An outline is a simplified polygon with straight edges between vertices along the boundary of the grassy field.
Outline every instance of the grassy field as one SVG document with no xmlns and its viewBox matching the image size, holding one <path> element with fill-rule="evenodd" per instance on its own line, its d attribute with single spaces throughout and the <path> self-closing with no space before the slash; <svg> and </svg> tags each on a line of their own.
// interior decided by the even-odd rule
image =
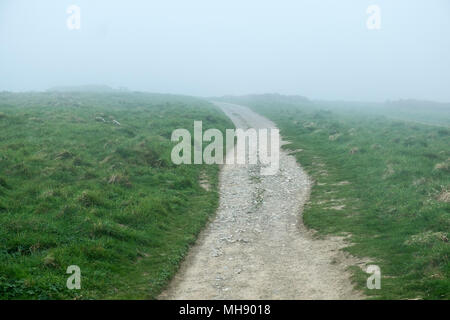
<svg viewBox="0 0 450 320">
<path fill-rule="evenodd" d="M 368 290 L 366 286 L 367 274 L 357 267 L 353 268 L 354 279 L 358 287 L 373 299 L 450 299 L 449 233 L 450 227 L 450 119 L 448 109 L 430 111 L 430 118 L 422 111 L 422 117 L 397 109 L 390 114 L 388 109 L 367 109 L 365 105 L 341 106 L 333 107 L 332 103 L 323 104 L 310 102 L 300 98 L 291 98 L 274 95 L 264 96 L 228 97 L 223 100 L 246 105 L 273 120 L 279 127 L 283 136 L 292 143 L 286 147 L 291 150 L 296 150 L 297 159 L 315 181 L 310 200 L 304 213 L 304 221 L 307 226 L 318 231 L 318 236 L 329 234 L 350 235 L 351 246 L 345 250 L 381 267 L 381 290 Z M 392 119 L 397 118 L 443 125 L 442 127 Z"/>
<path fill-rule="evenodd" d="M 218 203 L 217 183 L 218 167 L 207 165 L 172 165 L 170 154 L 173 144 L 170 140 L 172 131 L 177 128 L 193 129 L 193 120 L 203 120 L 203 128 L 234 128 L 224 114 L 209 103 L 194 98 L 140 93 L 27 93 L 17 94 L 2 92 L 0 99 L 0 299 L 59 299 L 154 298 L 175 272 L 181 260 L 210 216 L 214 213 Z M 67 290 L 66 285 L 68 265 L 78 265 L 82 271 L 81 290 Z M 200 182 L 210 184 L 209 192 L 201 187 Z"/>
</svg>

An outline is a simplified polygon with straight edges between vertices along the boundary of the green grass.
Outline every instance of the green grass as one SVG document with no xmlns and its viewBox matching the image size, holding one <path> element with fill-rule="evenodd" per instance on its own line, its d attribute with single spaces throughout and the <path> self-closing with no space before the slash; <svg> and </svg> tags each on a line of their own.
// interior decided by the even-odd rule
<svg viewBox="0 0 450 320">
<path fill-rule="evenodd" d="M 194 98 L 140 93 L 27 93 L 17 94 L 0 92 L 0 299 L 64 299 L 155 298 L 176 271 L 187 250 L 218 205 L 218 167 L 209 165 L 173 165 L 169 155 L 174 144 L 170 140 L 172 131 L 177 128 L 193 129 L 193 120 L 202 120 L 204 128 L 234 128 L 224 114 L 209 103 Z M 66 287 L 68 265 L 79 265 L 82 275 L 82 289 L 70 291 Z M 199 184 L 199 179 L 206 176 L 211 184 L 211 191 L 204 190 Z M 113 124 L 113 120 L 120 122 L 120 126 Z"/>
<path fill-rule="evenodd" d="M 340 108 L 332 108 L 331 104 L 326 105 L 276 96 L 254 96 L 248 97 L 225 98 L 229 102 L 240 103 L 251 107 L 256 111 L 273 120 L 279 127 L 284 138 L 292 142 L 287 148 L 291 150 L 304 149 L 296 154 L 297 159 L 315 181 L 309 203 L 304 212 L 304 221 L 307 226 L 317 230 L 319 236 L 328 234 L 351 235 L 351 246 L 345 250 L 380 266 L 382 275 L 381 290 L 367 290 L 366 285 L 367 275 L 358 267 L 353 268 L 354 279 L 358 287 L 371 298 L 386 299 L 406 299 L 411 298 L 434 299 L 450 299 L 449 233 L 450 227 L 450 203 L 444 201 L 444 197 L 450 190 L 450 128 L 424 125 L 412 122 L 391 120 L 388 115 L 383 116 L 361 109 L 350 111 Z M 442 113 L 442 121 L 450 122 L 447 113 Z M 404 119 L 410 119 L 410 115 L 405 115 Z M 400 116 L 397 110 L 395 117 Z"/>
</svg>

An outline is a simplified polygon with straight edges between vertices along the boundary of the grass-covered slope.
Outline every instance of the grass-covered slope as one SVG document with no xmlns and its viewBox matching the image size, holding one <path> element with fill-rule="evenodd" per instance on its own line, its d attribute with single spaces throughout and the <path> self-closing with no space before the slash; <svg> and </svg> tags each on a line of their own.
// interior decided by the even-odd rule
<svg viewBox="0 0 450 320">
<path fill-rule="evenodd" d="M 287 148 L 297 150 L 296 157 L 301 164 L 315 180 L 310 201 L 304 213 L 304 221 L 306 225 L 319 231 L 319 234 L 350 234 L 352 245 L 347 250 L 358 257 L 368 257 L 371 263 L 380 265 L 382 278 L 380 290 L 366 290 L 367 275 L 358 268 L 354 268 L 355 279 L 359 288 L 375 298 L 403 299 L 407 298 L 450 299 L 450 245 L 448 241 L 450 225 L 450 130 L 444 127 L 428 126 L 406 121 L 395 121 L 388 118 L 358 111 L 349 112 L 338 109 L 326 110 L 319 105 L 305 101 L 294 101 L 278 96 L 255 97 L 226 99 L 230 102 L 241 103 L 270 118 L 278 125 L 284 138 L 292 142 Z"/>
<path fill-rule="evenodd" d="M 169 155 L 174 144 L 170 140 L 172 131 L 177 128 L 193 129 L 193 120 L 203 120 L 204 128 L 233 128 L 224 114 L 208 103 L 193 98 L 139 93 L 28 93 L 24 94 L 0 93 L 0 299 L 34 298 L 154 298 L 175 272 L 180 261 L 209 217 L 214 213 L 218 202 L 217 185 L 218 166 L 196 165 L 173 165 Z M 83 289 L 70 291 L 66 287 L 68 265 L 78 265 L 81 269 Z M 209 179 L 210 191 L 205 190 L 199 183 Z"/>
</svg>

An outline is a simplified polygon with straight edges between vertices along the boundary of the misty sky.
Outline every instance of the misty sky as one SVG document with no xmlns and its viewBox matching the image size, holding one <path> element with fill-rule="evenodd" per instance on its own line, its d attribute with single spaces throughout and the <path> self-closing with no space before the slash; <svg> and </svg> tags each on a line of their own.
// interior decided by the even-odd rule
<svg viewBox="0 0 450 320">
<path fill-rule="evenodd" d="M 44 90 L 52 86 L 90 84 L 104 84 L 112 86 L 126 86 L 133 90 L 206 96 L 230 94 L 265 93 L 300 94 L 316 99 L 335 99 L 381 101 L 388 99 L 408 98 L 425 99 L 450 102 L 450 1 L 446 0 L 237 0 L 70 0 L 0 0 L 0 90 Z M 368 5 L 377 4 L 381 9 L 381 30 L 369 30 L 366 26 Z M 67 6 L 75 4 L 81 8 L 81 30 L 67 29 Z"/>
</svg>

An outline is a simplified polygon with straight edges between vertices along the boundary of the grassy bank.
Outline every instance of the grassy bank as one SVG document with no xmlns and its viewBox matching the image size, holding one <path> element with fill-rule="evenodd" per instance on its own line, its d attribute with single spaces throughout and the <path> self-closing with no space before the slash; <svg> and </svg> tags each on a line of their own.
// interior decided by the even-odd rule
<svg viewBox="0 0 450 320">
<path fill-rule="evenodd" d="M 193 98 L 139 93 L 0 93 L 0 299 L 135 298 L 154 298 L 175 272 L 179 263 L 207 220 L 215 211 L 218 201 L 217 187 L 218 167 L 203 165 L 172 165 L 170 154 L 173 144 L 170 140 L 172 131 L 177 128 L 193 129 L 193 120 L 203 120 L 203 128 L 233 128 L 232 124 L 224 114 L 208 103 Z M 83 289 L 70 291 L 66 287 L 68 265 L 78 265 L 81 269 Z M 210 192 L 201 187 L 200 182 L 210 184 Z"/>
<path fill-rule="evenodd" d="M 279 127 L 283 136 L 292 143 L 285 147 L 294 151 L 298 160 L 315 181 L 310 201 L 304 212 L 304 221 L 307 226 L 317 230 L 319 235 L 331 234 L 350 235 L 351 246 L 345 250 L 380 266 L 382 275 L 381 290 L 367 290 L 366 285 L 367 275 L 359 268 L 353 267 L 354 279 L 358 287 L 372 298 L 391 299 L 450 299 L 450 246 L 448 241 L 450 225 L 450 128 L 426 125 L 392 118 L 402 118 L 402 113 L 396 108 L 391 119 L 388 109 L 384 112 L 364 111 L 364 106 L 348 108 L 333 108 L 332 104 L 322 105 L 297 98 L 267 95 L 235 98 L 227 97 L 226 101 L 246 105 L 274 121 Z M 419 118 L 423 122 L 439 119 L 440 124 L 449 125 L 448 111 L 442 111 L 440 119 L 435 109 L 430 119 Z M 411 119 L 411 115 L 405 114 L 405 119 Z"/>
</svg>

